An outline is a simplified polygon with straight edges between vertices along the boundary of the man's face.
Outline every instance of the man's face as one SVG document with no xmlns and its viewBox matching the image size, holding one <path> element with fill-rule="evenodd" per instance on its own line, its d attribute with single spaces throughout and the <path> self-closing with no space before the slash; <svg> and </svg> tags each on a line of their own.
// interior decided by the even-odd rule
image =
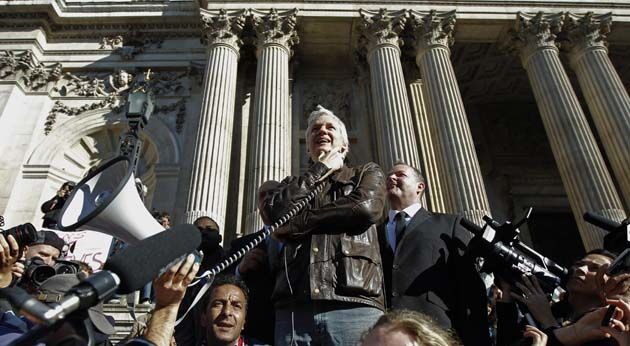
<svg viewBox="0 0 630 346">
<path fill-rule="evenodd" d="M 206 319 L 209 344 L 216 344 L 229 345 L 239 338 L 240 334 L 244 327 L 246 315 L 246 300 L 245 296 L 240 288 L 231 284 L 227 284 L 215 288 L 211 293 L 209 303 L 206 312 Z"/>
<path fill-rule="evenodd" d="M 386 326 L 381 326 L 370 331 L 360 344 L 360 346 L 400 346 L 415 345 L 416 343 L 407 334 L 402 331 L 398 330 L 393 330 Z"/>
<path fill-rule="evenodd" d="M 425 186 L 423 182 L 418 182 L 416 177 L 412 169 L 405 165 L 395 165 L 390 171 L 387 176 L 386 186 L 387 192 L 387 196 L 393 206 L 402 209 L 419 201 L 419 198 L 424 190 Z"/>
<path fill-rule="evenodd" d="M 343 144 L 343 139 L 340 131 L 338 122 L 332 117 L 328 115 L 323 115 L 314 120 L 311 126 L 308 139 L 309 143 L 309 153 L 312 160 L 317 162 L 319 157 L 322 152 L 329 152 L 333 150 L 338 150 L 342 152 L 346 151 L 348 146 Z"/>
<path fill-rule="evenodd" d="M 171 227 L 170 222 L 170 218 L 168 217 L 160 217 L 159 222 L 164 228 L 169 228 Z"/>
<path fill-rule="evenodd" d="M 32 245 L 27 247 L 26 256 L 27 261 L 28 260 L 34 257 L 39 257 L 43 259 L 46 264 L 50 265 L 54 265 L 55 261 L 60 257 L 60 251 L 54 247 L 50 245 L 42 244 L 38 244 L 36 245 Z"/>
<path fill-rule="evenodd" d="M 596 281 L 596 276 L 597 272 L 603 265 L 611 263 L 611 259 L 605 256 L 596 254 L 591 254 L 586 256 L 571 267 L 570 272 L 569 280 L 567 283 L 567 290 L 569 293 L 592 294 L 598 295 L 599 288 Z"/>
</svg>

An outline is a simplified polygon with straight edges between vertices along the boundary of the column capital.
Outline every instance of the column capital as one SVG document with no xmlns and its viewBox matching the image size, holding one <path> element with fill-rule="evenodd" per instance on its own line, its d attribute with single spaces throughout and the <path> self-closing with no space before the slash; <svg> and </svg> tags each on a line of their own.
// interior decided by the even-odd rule
<svg viewBox="0 0 630 346">
<path fill-rule="evenodd" d="M 242 42 L 239 37 L 245 24 L 246 10 L 231 11 L 229 14 L 225 9 L 213 10 L 200 9 L 201 22 L 202 26 L 202 41 L 209 47 L 215 45 L 226 45 L 232 48 L 238 53 L 240 47 Z"/>
<path fill-rule="evenodd" d="M 421 55 L 424 51 L 433 47 L 442 47 L 448 49 L 454 42 L 454 30 L 456 22 L 456 10 L 440 13 L 432 10 L 427 13 L 411 10 L 409 12 L 411 29 L 413 34 L 413 42 L 417 56 Z"/>
<path fill-rule="evenodd" d="M 298 9 L 294 9 L 282 12 L 278 12 L 274 7 L 268 11 L 251 10 L 253 24 L 257 37 L 257 47 L 259 51 L 266 46 L 271 45 L 278 45 L 284 47 L 290 55 L 292 46 L 300 42 L 296 29 Z"/>
<path fill-rule="evenodd" d="M 535 14 L 527 14 L 519 12 L 514 26 L 509 32 L 509 37 L 503 48 L 509 52 L 520 55 L 523 65 L 525 66 L 531 55 L 538 50 L 543 49 L 549 49 L 558 50 L 558 45 L 556 41 L 557 34 L 561 31 L 565 16 L 563 12 L 552 14 L 546 14 L 542 11 Z"/>
<path fill-rule="evenodd" d="M 403 43 L 400 37 L 400 33 L 404 30 L 404 26 L 406 21 L 406 13 L 404 10 L 396 11 L 389 11 L 383 8 L 378 11 L 372 11 L 361 9 L 359 11 L 361 18 L 361 36 L 359 40 L 359 45 L 367 48 L 367 56 L 378 47 L 386 45 L 395 47 L 399 50 Z"/>
<path fill-rule="evenodd" d="M 612 18 L 612 13 L 608 13 L 600 15 L 594 15 L 592 11 L 580 16 L 569 12 L 566 16 L 565 30 L 568 36 L 568 40 L 562 43 L 563 48 L 565 48 L 571 53 L 578 53 L 591 48 L 598 48 L 607 50 L 607 43 L 606 39 L 611 30 Z"/>
</svg>

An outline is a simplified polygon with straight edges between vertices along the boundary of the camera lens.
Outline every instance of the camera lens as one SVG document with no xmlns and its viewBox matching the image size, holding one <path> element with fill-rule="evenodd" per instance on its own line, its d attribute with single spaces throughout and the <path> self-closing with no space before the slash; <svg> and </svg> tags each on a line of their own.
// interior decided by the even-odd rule
<svg viewBox="0 0 630 346">
<path fill-rule="evenodd" d="M 29 223 L 24 223 L 26 224 L 19 225 L 4 231 L 4 236 L 12 235 L 17 242 L 19 247 L 21 248 L 36 241 L 37 239 L 37 232 L 34 226 Z"/>
<path fill-rule="evenodd" d="M 31 274 L 31 279 L 37 286 L 41 285 L 44 281 L 53 276 L 57 274 L 54 268 L 50 266 L 46 265 L 40 265 L 33 269 L 32 273 Z"/>
</svg>

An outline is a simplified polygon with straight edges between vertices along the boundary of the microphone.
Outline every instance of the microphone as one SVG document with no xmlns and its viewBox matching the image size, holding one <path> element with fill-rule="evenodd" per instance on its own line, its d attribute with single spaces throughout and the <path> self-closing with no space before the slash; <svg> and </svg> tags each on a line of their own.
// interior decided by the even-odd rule
<svg viewBox="0 0 630 346">
<path fill-rule="evenodd" d="M 199 231 L 195 226 L 188 224 L 176 226 L 145 239 L 135 246 L 128 246 L 106 262 L 103 270 L 111 271 L 120 278 L 118 293 L 123 294 L 128 294 L 140 289 L 147 283 L 163 273 L 170 266 L 196 250 L 201 243 L 201 236 Z"/>
<path fill-rule="evenodd" d="M 36 322 L 47 325 L 52 325 L 65 318 L 74 311 L 87 309 L 112 296 L 117 291 L 121 294 L 127 294 L 140 289 L 154 278 L 160 275 L 172 265 L 197 248 L 201 241 L 200 233 L 194 225 L 180 225 L 150 237 L 133 246 L 129 246 L 107 261 L 103 270 L 90 276 L 69 290 L 60 302 L 50 307 L 29 296 L 21 289 L 1 290 L 0 295 L 4 295 L 24 314 L 31 317 Z"/>
</svg>

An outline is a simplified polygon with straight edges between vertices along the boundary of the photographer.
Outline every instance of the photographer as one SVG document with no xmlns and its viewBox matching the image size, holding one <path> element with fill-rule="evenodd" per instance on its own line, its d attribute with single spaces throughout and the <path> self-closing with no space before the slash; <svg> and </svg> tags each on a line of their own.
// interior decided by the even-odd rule
<svg viewBox="0 0 630 346">
<path fill-rule="evenodd" d="M 65 182 L 60 188 L 55 196 L 46 202 L 41 205 L 41 210 L 44 214 L 42 227 L 46 228 L 55 229 L 57 226 L 58 215 L 65 203 L 71 192 L 75 188 L 75 183 L 71 182 Z"/>
<path fill-rule="evenodd" d="M 517 330 L 517 314 L 515 301 L 521 302 L 544 330 L 559 327 L 561 320 L 575 322 L 589 312 L 605 305 L 607 295 L 611 296 L 613 287 L 606 291 L 602 288 L 607 285 L 608 277 L 604 275 L 606 269 L 615 258 L 614 254 L 602 249 L 597 249 L 589 252 L 571 266 L 567 283 L 565 299 L 552 306 L 536 279 L 532 277 L 523 277 L 521 282 L 515 283 L 521 293 L 513 292 L 510 286 L 500 282 L 503 292 L 497 308 L 499 315 L 498 338 L 498 344 L 509 344 L 521 335 Z"/>
</svg>

